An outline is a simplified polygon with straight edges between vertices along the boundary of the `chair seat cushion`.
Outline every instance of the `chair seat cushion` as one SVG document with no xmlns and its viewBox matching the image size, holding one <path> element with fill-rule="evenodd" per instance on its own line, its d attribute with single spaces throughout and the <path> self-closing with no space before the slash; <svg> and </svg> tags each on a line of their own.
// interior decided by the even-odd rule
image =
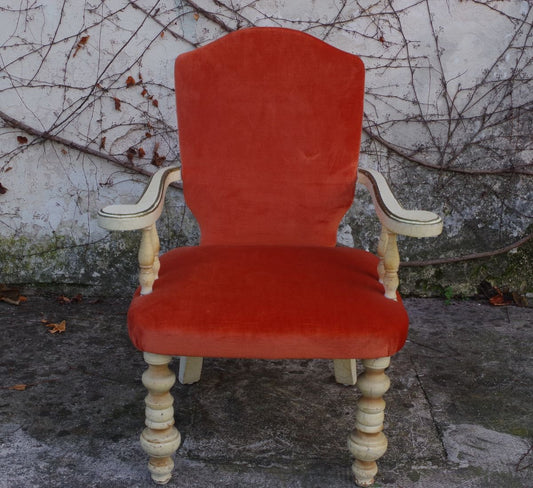
<svg viewBox="0 0 533 488">
<path fill-rule="evenodd" d="M 349 248 L 327 247 L 241 246 L 199 246 L 178 248 L 161 256 L 161 268 L 151 294 L 141 295 L 137 289 L 128 313 L 129 334 L 134 345 L 141 350 L 154 353 L 181 356 L 263 358 L 361 358 L 373 358 L 392 355 L 402 347 L 407 337 L 408 316 L 401 302 L 387 299 L 377 277 L 377 258 L 368 252 Z"/>
</svg>

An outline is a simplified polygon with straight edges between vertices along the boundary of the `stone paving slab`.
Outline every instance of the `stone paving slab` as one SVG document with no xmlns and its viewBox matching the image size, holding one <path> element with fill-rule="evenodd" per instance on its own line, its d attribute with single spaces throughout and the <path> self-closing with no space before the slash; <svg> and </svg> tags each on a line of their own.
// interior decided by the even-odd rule
<svg viewBox="0 0 533 488">
<path fill-rule="evenodd" d="M 152 486 L 138 438 L 143 425 L 143 401 L 145 393 L 139 377 L 145 368 L 141 354 L 130 345 L 125 326 L 128 299 L 84 299 L 81 303 L 60 304 L 52 297 L 34 296 L 18 307 L 0 303 L 1 342 L 0 373 L 0 488 L 53 487 L 147 487 Z M 533 409 L 532 308 L 498 308 L 474 301 L 446 303 L 435 299 L 406 299 L 406 305 L 412 319 L 407 346 L 396 355 L 388 372 L 393 384 L 387 395 L 386 431 L 390 448 L 381 461 L 377 487 L 452 488 L 533 487 Z M 345 439 L 354 425 L 356 389 L 335 384 L 332 363 L 324 360 L 292 361 L 206 359 L 200 384 L 174 386 L 176 424 L 184 439 L 176 457 L 175 476 L 167 486 L 188 488 L 231 487 L 340 487 L 353 487 L 350 477 L 350 458 Z M 52 322 L 66 321 L 66 332 L 51 334 L 41 320 Z M 16 385 L 27 385 L 23 390 L 9 389 Z"/>
</svg>

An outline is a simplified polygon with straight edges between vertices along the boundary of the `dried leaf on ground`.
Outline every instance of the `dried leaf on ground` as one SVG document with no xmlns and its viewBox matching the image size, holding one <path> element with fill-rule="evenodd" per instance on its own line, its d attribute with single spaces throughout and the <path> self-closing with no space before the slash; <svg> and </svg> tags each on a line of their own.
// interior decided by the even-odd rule
<svg viewBox="0 0 533 488">
<path fill-rule="evenodd" d="M 83 298 L 81 294 L 80 293 L 72 297 L 68 297 L 64 295 L 59 295 L 56 299 L 60 304 L 64 304 L 77 303 L 81 302 Z"/>
<path fill-rule="evenodd" d="M 44 323 L 45 326 L 49 327 L 49 332 L 53 334 L 57 333 L 61 333 L 65 332 L 66 328 L 66 320 L 64 320 L 59 323 L 51 323 L 44 319 L 40 322 Z"/>
<path fill-rule="evenodd" d="M 29 386 L 25 384 L 17 384 L 7 388 L 11 390 L 22 391 L 27 390 L 25 389 Z"/>
<path fill-rule="evenodd" d="M 128 88 L 135 85 L 136 83 L 135 79 L 131 76 L 128 76 L 126 82 L 126 87 Z"/>
<path fill-rule="evenodd" d="M 0 284 L 0 301 L 2 301 L 14 305 L 18 305 L 27 301 L 27 297 L 20 295 L 20 290 L 17 288 L 10 288 L 4 284 Z"/>
<path fill-rule="evenodd" d="M 510 305 L 527 306 L 527 298 L 518 292 L 512 292 L 507 289 L 501 289 L 489 283 L 488 281 L 484 280 L 478 285 L 478 292 L 486 298 L 487 298 L 490 304 L 494 306 L 506 306 Z"/>
<path fill-rule="evenodd" d="M 5 194 L 7 192 L 7 188 L 5 188 L 0 182 L 0 194 Z"/>
</svg>

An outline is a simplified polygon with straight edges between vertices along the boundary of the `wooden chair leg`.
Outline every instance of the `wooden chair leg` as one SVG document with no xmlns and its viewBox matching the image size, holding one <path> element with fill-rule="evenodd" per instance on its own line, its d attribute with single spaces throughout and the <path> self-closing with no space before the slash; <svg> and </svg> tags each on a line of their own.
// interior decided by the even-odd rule
<svg viewBox="0 0 533 488">
<path fill-rule="evenodd" d="M 150 457 L 148 466 L 153 480 L 159 484 L 166 484 L 170 479 L 174 464 L 171 456 L 175 453 L 181 442 L 180 434 L 174 426 L 174 419 L 173 398 L 169 391 L 175 382 L 175 376 L 167 366 L 173 357 L 144 352 L 144 358 L 149 366 L 142 376 L 142 382 L 149 392 L 145 399 L 146 407 L 146 418 L 145 423 L 146 427 L 141 435 L 141 444 L 144 450 Z"/>
<path fill-rule="evenodd" d="M 358 379 L 357 384 L 362 394 L 358 404 L 356 416 L 356 428 L 350 435 L 348 439 L 348 446 L 355 460 L 352 466 L 352 471 L 357 485 L 363 487 L 371 486 L 378 471 L 376 462 L 387 450 L 387 440 L 382 431 L 383 427 L 385 403 L 382 397 L 389 388 L 391 382 L 384 372 L 390 363 L 390 357 L 362 361 L 366 371 Z"/>
<path fill-rule="evenodd" d="M 345 385 L 350 385 L 352 386 L 356 384 L 357 379 L 356 360 L 354 359 L 334 359 L 334 369 L 335 379 L 337 383 Z"/>
<path fill-rule="evenodd" d="M 203 362 L 203 357 L 191 357 L 181 356 L 180 359 L 178 379 L 181 384 L 191 384 L 199 381 L 200 380 Z"/>
</svg>

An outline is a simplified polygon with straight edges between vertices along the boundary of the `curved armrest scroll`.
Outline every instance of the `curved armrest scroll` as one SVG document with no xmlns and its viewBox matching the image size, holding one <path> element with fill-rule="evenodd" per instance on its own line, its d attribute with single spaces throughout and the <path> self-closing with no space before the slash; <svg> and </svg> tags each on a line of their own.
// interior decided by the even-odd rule
<svg viewBox="0 0 533 488">
<path fill-rule="evenodd" d="M 364 169 L 358 169 L 358 181 L 368 189 L 372 197 L 378 217 L 384 227 L 395 234 L 417 237 L 424 237 L 437 236 L 442 232 L 443 224 L 441 217 L 432 212 L 417 210 L 406 210 L 398 203 L 391 191 L 384 177 L 378 172 L 374 170 Z"/>
<path fill-rule="evenodd" d="M 98 224 L 102 227 L 109 230 L 118 230 L 122 231 L 146 228 L 155 223 L 161 214 L 163 208 L 166 189 L 170 183 L 181 180 L 181 172 L 179 168 L 175 167 L 159 169 L 151 178 L 146 189 L 139 200 L 136 204 L 118 205 L 107 206 L 99 211 L 97 216 Z"/>
</svg>

